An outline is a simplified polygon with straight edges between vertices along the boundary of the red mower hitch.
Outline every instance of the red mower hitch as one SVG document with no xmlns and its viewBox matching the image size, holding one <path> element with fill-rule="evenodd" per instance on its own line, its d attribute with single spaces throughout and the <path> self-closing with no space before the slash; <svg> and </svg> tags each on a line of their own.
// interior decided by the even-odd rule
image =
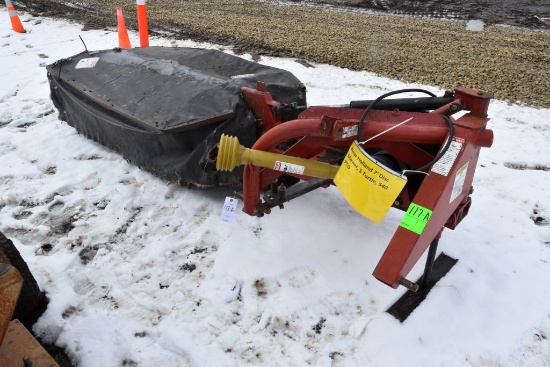
<svg viewBox="0 0 550 367">
<path fill-rule="evenodd" d="M 308 161 L 324 163 L 339 169 L 353 143 L 358 140 L 362 149 L 379 164 L 406 176 L 406 184 L 393 202 L 393 207 L 405 211 L 405 215 L 373 273 L 378 280 L 394 288 L 403 285 L 410 289 L 418 288 L 417 284 L 406 279 L 407 275 L 429 246 L 437 241 L 444 227 L 454 229 L 466 216 L 471 205 L 472 183 L 480 149 L 492 146 L 493 132 L 486 128 L 488 105 L 493 95 L 466 88 L 458 88 L 442 97 L 431 96 L 421 98 L 383 99 L 351 102 L 348 106 L 332 107 L 318 106 L 308 107 L 286 106 L 273 100 L 262 84 L 256 89 L 242 87 L 243 97 L 257 119 L 263 133 L 249 151 L 275 153 L 274 161 L 253 164 L 244 157 L 240 164 L 245 164 L 242 199 L 244 203 L 243 211 L 250 215 L 262 216 L 270 213 L 272 208 L 314 189 L 334 184 L 333 176 L 320 177 L 307 174 Z M 302 109 L 297 119 L 286 121 L 283 113 L 286 108 Z M 375 177 L 371 172 L 370 182 L 383 186 L 383 178 Z M 285 162 L 285 157 L 302 158 L 294 163 Z M 433 255 L 431 263 L 426 265 L 425 279 L 429 276 Z M 218 160 L 223 153 L 220 145 Z"/>
</svg>

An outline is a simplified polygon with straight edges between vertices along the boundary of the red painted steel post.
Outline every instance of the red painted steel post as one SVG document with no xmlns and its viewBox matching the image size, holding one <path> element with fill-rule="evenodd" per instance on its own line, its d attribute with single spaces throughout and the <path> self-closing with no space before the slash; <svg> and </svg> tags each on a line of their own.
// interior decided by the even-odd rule
<svg viewBox="0 0 550 367">
<path fill-rule="evenodd" d="M 140 47 L 149 47 L 149 41 L 148 28 L 146 8 L 146 0 L 137 0 L 138 27 L 140 39 Z"/>
<path fill-rule="evenodd" d="M 411 204 L 424 211 L 425 226 L 419 231 L 415 232 L 400 224 L 373 273 L 376 278 L 390 286 L 396 288 L 407 275 L 444 226 L 454 228 L 457 223 L 448 224 L 456 211 L 464 210 L 462 204 L 468 201 L 473 178 L 481 147 L 477 142 L 483 142 L 484 146 L 490 146 L 492 142 L 486 138 L 480 139 L 480 136 L 487 135 L 486 124 L 489 118 L 479 117 L 485 115 L 488 101 L 478 101 L 477 99 L 490 99 L 489 95 L 478 95 L 473 98 L 476 106 L 474 114 L 470 113 L 462 117 L 455 122 L 455 153 L 450 155 L 451 159 L 440 165 L 443 169 L 431 169 L 428 176 L 424 179 Z"/>
<path fill-rule="evenodd" d="M 248 164 L 244 167 L 243 182 L 243 211 L 250 215 L 257 215 L 256 211 L 257 207 L 260 202 L 260 193 L 262 188 L 260 186 L 260 167 L 253 166 L 252 164 Z"/>
</svg>

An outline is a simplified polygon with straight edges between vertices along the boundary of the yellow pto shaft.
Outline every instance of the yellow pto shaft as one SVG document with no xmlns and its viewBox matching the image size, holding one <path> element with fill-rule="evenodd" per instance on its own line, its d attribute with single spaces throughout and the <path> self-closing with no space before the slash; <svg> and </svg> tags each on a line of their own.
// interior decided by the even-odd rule
<svg viewBox="0 0 550 367">
<path fill-rule="evenodd" d="M 216 170 L 227 171 L 231 171 L 237 166 L 250 163 L 255 166 L 302 175 L 321 178 L 334 178 L 339 168 L 339 166 L 307 159 L 246 148 L 240 144 L 237 137 L 233 137 L 223 134 L 220 140 L 216 165 Z"/>
</svg>

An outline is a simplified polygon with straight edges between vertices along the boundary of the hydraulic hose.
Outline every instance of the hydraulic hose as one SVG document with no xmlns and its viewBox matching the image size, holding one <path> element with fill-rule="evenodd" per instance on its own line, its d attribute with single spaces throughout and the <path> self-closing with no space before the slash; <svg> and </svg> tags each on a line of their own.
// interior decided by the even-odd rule
<svg viewBox="0 0 550 367">
<path fill-rule="evenodd" d="M 364 111 L 358 123 L 357 140 L 359 143 L 361 140 L 361 134 L 364 121 L 368 113 L 382 100 L 390 96 L 403 93 L 414 92 L 418 92 L 427 94 L 433 97 L 437 97 L 433 93 L 424 89 L 416 88 L 410 88 L 408 89 L 403 89 L 390 92 L 382 95 L 377 98 L 370 103 Z M 454 134 L 454 124 L 448 116 L 440 115 L 449 126 L 449 136 L 443 148 L 440 152 L 432 161 L 425 165 L 421 167 L 415 169 L 407 170 L 409 173 L 422 172 L 428 169 L 440 159 L 448 150 L 453 138 Z"/>
<path fill-rule="evenodd" d="M 447 123 L 449 127 L 449 135 L 446 142 L 444 147 L 443 148 L 440 152 L 432 161 L 425 165 L 416 169 L 410 170 L 412 174 L 416 171 L 420 171 L 422 172 L 428 169 L 432 166 L 446 153 L 449 148 L 451 143 L 454 136 L 454 125 L 450 118 L 448 116 L 442 115 L 441 116 Z"/>
<path fill-rule="evenodd" d="M 368 106 L 364 111 L 358 123 L 357 140 L 361 142 L 361 133 L 363 124 L 365 119 L 367 115 L 374 106 L 380 101 L 390 96 L 403 93 L 412 92 L 419 92 L 427 94 L 433 97 L 436 97 L 436 95 L 426 90 L 417 88 L 412 88 L 408 89 L 403 89 L 389 92 L 380 96 L 371 102 Z"/>
</svg>

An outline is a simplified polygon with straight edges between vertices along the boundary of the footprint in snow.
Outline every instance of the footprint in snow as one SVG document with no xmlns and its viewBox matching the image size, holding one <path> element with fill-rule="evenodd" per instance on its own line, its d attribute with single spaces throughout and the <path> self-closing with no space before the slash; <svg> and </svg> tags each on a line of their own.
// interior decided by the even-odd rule
<svg viewBox="0 0 550 367">
<path fill-rule="evenodd" d="M 506 162 L 505 161 L 504 166 L 511 169 L 520 170 L 535 170 L 546 171 L 550 171 L 550 164 L 530 164 L 519 162 Z"/>
<path fill-rule="evenodd" d="M 533 213 L 530 218 L 531 218 L 536 225 L 541 226 L 545 226 L 550 225 L 550 216 L 548 212 L 537 204 L 533 210 Z"/>
<path fill-rule="evenodd" d="M 316 271 L 312 268 L 308 267 L 301 268 L 295 269 L 288 273 L 286 277 L 286 281 L 287 285 L 293 288 L 301 288 L 313 282 L 313 281 L 317 275 Z"/>
<path fill-rule="evenodd" d="M 17 220 L 22 220 L 27 218 L 32 215 L 32 212 L 28 210 L 23 210 L 12 214 L 12 217 Z"/>
</svg>

